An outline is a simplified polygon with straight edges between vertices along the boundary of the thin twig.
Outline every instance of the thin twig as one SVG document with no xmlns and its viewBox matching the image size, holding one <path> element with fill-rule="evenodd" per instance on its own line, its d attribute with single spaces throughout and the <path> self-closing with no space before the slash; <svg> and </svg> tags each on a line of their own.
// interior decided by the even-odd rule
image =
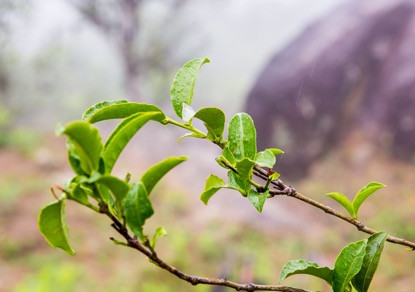
<svg viewBox="0 0 415 292">
<path fill-rule="evenodd" d="M 127 230 L 118 219 L 111 214 L 106 206 L 100 206 L 100 212 L 107 215 L 113 223 L 111 225 L 118 233 L 126 239 L 126 243 L 121 245 L 125 245 L 138 251 L 145 255 L 151 262 L 181 279 L 193 285 L 203 284 L 208 285 L 231 287 L 237 291 L 271 291 L 294 292 L 309 292 L 309 290 L 280 285 L 260 285 L 251 283 L 243 284 L 230 281 L 225 278 L 209 278 L 196 276 L 187 274 L 170 265 L 165 262 L 154 252 L 144 246 L 136 237 L 132 237 Z M 111 240 L 115 241 L 112 237 Z"/>
<path fill-rule="evenodd" d="M 332 215 L 341 219 L 357 227 L 358 230 L 369 234 L 374 234 L 379 232 L 375 230 L 364 225 L 363 223 L 337 211 L 330 207 L 316 201 L 296 191 L 292 187 L 285 185 L 280 179 L 275 181 L 271 182 L 277 190 L 270 190 L 270 196 L 272 197 L 281 195 L 285 195 L 302 201 L 308 204 L 318 208 L 322 210 L 326 213 Z M 413 250 L 415 250 L 415 243 L 404 239 L 392 236 L 388 236 L 386 240 L 389 242 L 409 247 Z M 262 179 L 267 179 L 266 171 L 258 167 L 255 167 L 254 172 L 255 175 Z"/>
</svg>

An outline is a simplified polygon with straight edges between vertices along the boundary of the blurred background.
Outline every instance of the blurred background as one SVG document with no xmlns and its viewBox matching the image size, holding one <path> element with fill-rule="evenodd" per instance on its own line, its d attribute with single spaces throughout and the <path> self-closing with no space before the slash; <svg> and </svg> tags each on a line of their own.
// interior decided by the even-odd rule
<svg viewBox="0 0 415 292">
<path fill-rule="evenodd" d="M 108 238 L 115 235 L 106 219 L 70 202 L 67 209 L 70 238 L 77 253 L 73 258 L 48 246 L 37 230 L 37 214 L 42 206 L 53 200 L 48 188 L 72 175 L 66 160 L 65 139 L 53 136 L 56 124 L 78 119 L 86 108 L 99 101 L 125 98 L 134 101 L 155 103 L 173 117 L 168 91 L 172 78 L 183 63 L 196 57 L 209 57 L 212 61 L 203 67 L 195 90 L 194 107 L 215 106 L 223 108 L 229 119 L 235 112 L 246 111 L 252 115 L 257 127 L 260 150 L 270 146 L 284 149 L 286 154 L 279 158 L 276 169 L 296 189 L 314 199 L 340 210 L 342 209 L 324 193 L 336 191 L 352 196 L 371 180 L 389 185 L 367 201 L 361 209 L 360 219 L 369 226 L 414 241 L 415 234 L 415 0 L 379 0 L 355 1 L 333 0 L 255 0 L 204 1 L 198 0 L 0 0 L 0 291 L 229 291 L 225 289 L 202 286 L 193 287 L 150 264 L 141 254 L 113 245 Z M 147 167 L 169 155 L 188 155 L 191 159 L 171 173 L 158 186 L 154 196 L 155 216 L 145 225 L 149 234 L 160 225 L 165 226 L 169 235 L 158 242 L 159 255 L 168 262 L 191 274 L 227 278 L 235 281 L 275 284 L 285 261 L 302 258 L 332 267 L 337 254 L 350 241 L 367 238 L 352 226 L 298 201 L 284 197 L 268 200 L 261 215 L 236 192 L 220 191 L 205 207 L 199 200 L 207 175 L 227 176 L 214 160 L 219 154 L 218 148 L 204 141 L 188 139 L 177 144 L 175 140 L 184 133 L 177 129 L 148 124 L 133 140 L 116 165 L 115 172 L 123 177 L 128 170 L 136 180 Z M 403 247 L 386 244 L 378 272 L 372 284 L 372 291 L 413 291 L 415 256 Z M 286 280 L 285 284 L 321 291 L 329 291 L 329 287 L 320 280 L 305 276 L 296 276 Z M 104 122 L 99 125 L 105 138 L 116 123 Z"/>
</svg>

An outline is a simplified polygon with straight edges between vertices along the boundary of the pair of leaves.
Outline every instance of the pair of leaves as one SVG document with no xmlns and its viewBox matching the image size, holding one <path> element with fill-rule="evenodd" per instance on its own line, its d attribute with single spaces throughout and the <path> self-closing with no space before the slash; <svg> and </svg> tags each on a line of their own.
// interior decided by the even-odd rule
<svg viewBox="0 0 415 292">
<path fill-rule="evenodd" d="M 207 205 L 210 198 L 218 191 L 222 188 L 226 188 L 235 190 L 239 191 L 242 195 L 247 197 L 254 207 L 260 212 L 262 212 L 265 201 L 269 194 L 269 189 L 262 193 L 259 193 L 251 188 L 250 184 L 246 180 L 242 178 L 237 174 L 232 171 L 229 171 L 228 176 L 228 182 L 226 182 L 222 179 L 214 175 L 210 175 L 207 179 L 204 191 L 200 196 L 201 201 Z"/>
<path fill-rule="evenodd" d="M 107 173 L 111 172 L 113 167 L 119 156 L 132 137 L 136 134 L 138 130 L 150 120 L 162 122 L 167 118 L 162 111 L 156 105 L 131 102 L 124 100 L 117 100 L 115 101 L 104 101 L 94 105 L 85 112 L 82 117 L 86 124 L 90 123 L 94 123 L 105 120 L 124 118 L 124 119 L 115 129 L 106 142 L 103 149 L 102 156 L 105 162 L 105 169 Z"/>
<path fill-rule="evenodd" d="M 365 200 L 376 191 L 380 189 L 385 187 L 385 185 L 377 182 L 372 182 L 368 184 L 358 192 L 352 202 L 343 194 L 338 192 L 334 192 L 326 194 L 328 196 L 332 198 L 342 205 L 349 213 L 354 219 L 358 219 L 358 212 L 360 207 Z"/>
<path fill-rule="evenodd" d="M 70 193 L 70 198 L 75 200 L 85 205 L 89 205 L 88 196 L 92 194 L 92 191 L 83 185 L 84 183 L 95 184 L 101 191 L 103 187 L 110 191 L 115 199 L 116 206 L 122 205 L 125 217 L 128 225 L 135 235 L 144 240 L 142 229 L 145 222 L 154 212 L 149 198 L 149 194 L 161 178 L 170 170 L 187 159 L 184 155 L 178 157 L 170 157 L 150 167 L 142 176 L 140 182 L 134 184 L 130 187 L 126 182 L 110 175 L 102 175 L 95 173 L 89 178 L 79 176 L 72 180 L 69 188 L 73 190 Z M 51 246 L 59 248 L 72 255 L 75 253 L 68 242 L 68 227 L 65 219 L 64 200 L 60 200 L 44 207 L 40 213 L 38 223 L 41 232 Z M 153 247 L 158 238 L 166 233 L 164 229 L 158 229 L 153 237 L 151 243 Z M 103 197 L 103 201 L 111 207 L 111 199 Z"/>
<path fill-rule="evenodd" d="M 203 64 L 210 62 L 211 61 L 207 58 L 202 59 L 198 58 L 190 61 L 183 65 L 183 67 L 179 70 L 175 76 L 171 86 L 170 93 L 173 108 L 178 116 L 183 119 L 183 110 L 188 111 L 190 110 L 185 106 L 190 106 L 194 95 L 194 87 L 200 70 Z M 185 119 L 189 120 L 189 116 L 193 115 L 190 113 L 186 113 Z"/>
<path fill-rule="evenodd" d="M 150 120 L 158 120 L 165 115 L 157 111 L 143 113 L 139 112 L 128 117 L 122 121 L 112 133 L 103 147 L 101 137 L 97 128 L 88 122 L 82 121 L 72 122 L 58 132 L 58 134 L 64 134 L 68 136 L 69 160 L 72 167 L 77 174 L 90 174 L 95 171 L 111 173 L 116 161 L 123 150 L 130 140 L 137 132 L 144 125 Z M 101 155 L 105 164 L 105 168 L 100 166 Z M 113 116 L 114 112 L 108 112 L 109 116 Z M 98 112 L 106 110 L 107 108 L 101 108 Z M 115 106 L 123 105 L 123 103 L 112 105 Z"/>
<path fill-rule="evenodd" d="M 216 192 L 222 188 L 226 188 L 235 190 L 239 191 L 242 195 L 247 196 L 248 190 L 249 192 L 250 187 L 249 183 L 248 183 L 237 174 L 232 171 L 228 171 L 228 181 L 227 183 L 222 179 L 212 174 L 207 178 L 204 191 L 201 195 L 200 198 L 203 203 L 207 205 L 209 200 Z"/>
<path fill-rule="evenodd" d="M 149 196 L 154 187 L 165 174 L 173 168 L 187 159 L 188 157 L 180 156 L 178 157 L 170 157 L 152 166 L 144 173 L 139 182 L 132 184 L 131 188 L 122 202 L 123 209 L 127 225 L 136 236 L 142 240 L 144 240 L 143 227 L 146 220 L 154 214 L 154 211 Z M 160 229 L 159 231 L 152 240 L 154 245 L 158 237 L 160 237 L 163 233 Z"/>
<path fill-rule="evenodd" d="M 179 70 L 175 76 L 171 86 L 170 92 L 173 108 L 178 116 L 183 119 L 186 123 L 191 124 L 193 118 L 197 118 L 203 122 L 208 132 L 206 139 L 207 138 L 212 141 L 217 142 L 221 141 L 224 129 L 225 121 L 225 115 L 221 109 L 213 107 L 202 108 L 196 112 L 191 106 L 194 94 L 194 88 L 198 75 L 203 64 L 210 62 L 207 58 L 202 59 L 198 58 L 188 62 Z M 191 137 L 204 138 L 206 137 L 201 137 L 194 133 L 188 133 L 180 138 L 179 141 L 186 137 Z"/>
<path fill-rule="evenodd" d="M 279 282 L 290 276 L 297 274 L 306 274 L 318 277 L 324 280 L 332 286 L 334 292 L 338 292 L 349 291 L 351 283 L 358 292 L 366 292 L 372 280 L 378 265 L 385 241 L 387 237 L 387 233 L 383 232 L 379 232 L 371 236 L 367 239 L 352 243 L 348 245 L 341 251 L 336 260 L 333 271 L 327 267 L 321 267 L 316 263 L 305 260 L 296 260 L 286 263 L 281 272 Z"/>
<path fill-rule="evenodd" d="M 147 112 L 145 113 L 140 113 L 134 114 L 128 117 L 121 122 L 112 133 L 106 142 L 104 148 L 102 156 L 105 162 L 106 172 L 110 173 L 112 170 L 119 156 L 125 147 L 131 139 L 137 132 L 137 131 L 149 121 L 152 120 L 158 120 L 164 115 L 159 112 Z"/>
</svg>

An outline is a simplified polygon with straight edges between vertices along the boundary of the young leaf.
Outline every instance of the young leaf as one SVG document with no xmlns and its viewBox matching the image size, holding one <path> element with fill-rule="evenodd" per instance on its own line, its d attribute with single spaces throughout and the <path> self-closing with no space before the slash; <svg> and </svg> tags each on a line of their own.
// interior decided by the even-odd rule
<svg viewBox="0 0 415 292">
<path fill-rule="evenodd" d="M 88 199 L 88 195 L 85 190 L 81 187 L 81 184 L 73 184 L 75 185 L 71 187 L 74 189 L 70 192 L 70 198 L 84 205 L 89 205 L 90 203 Z"/>
<path fill-rule="evenodd" d="M 358 211 L 362 203 L 371 195 L 376 191 L 384 187 L 385 187 L 385 185 L 377 182 L 371 182 L 359 191 L 355 197 L 353 201 L 353 207 L 355 212 L 356 218 L 357 220 Z"/>
<path fill-rule="evenodd" d="M 252 178 L 253 168 L 255 164 L 255 162 L 248 158 L 244 158 L 236 163 L 236 169 L 241 178 L 248 180 Z"/>
<path fill-rule="evenodd" d="M 200 135 L 200 134 L 192 132 L 188 132 L 190 133 L 187 133 L 183 135 L 180 137 L 179 138 L 177 141 L 177 143 L 179 143 L 184 139 L 190 137 L 200 138 L 204 138 L 205 137 Z"/>
<path fill-rule="evenodd" d="M 166 229 L 164 227 L 161 227 L 157 228 L 150 242 L 151 247 L 154 249 L 157 242 L 160 237 L 163 237 L 167 235 L 168 234 Z"/>
<path fill-rule="evenodd" d="M 85 173 L 90 174 L 93 170 L 97 170 L 99 166 L 99 162 L 102 149 L 101 137 L 97 128 L 89 123 L 81 121 L 76 121 L 70 123 L 64 128 L 60 134 L 65 134 L 68 138 L 68 142 L 69 152 L 73 154 L 71 155 L 79 157 L 80 165 L 82 169 Z"/>
<path fill-rule="evenodd" d="M 141 178 L 140 181 L 144 184 L 149 195 L 154 187 L 161 178 L 174 167 L 188 159 L 186 156 L 172 156 L 157 163 L 149 168 L 144 174 Z"/>
<path fill-rule="evenodd" d="M 185 103 L 183 103 L 182 116 L 183 121 L 187 123 L 190 123 L 193 118 L 195 114 L 195 110 L 189 105 Z"/>
<path fill-rule="evenodd" d="M 218 177 L 212 174 L 207 178 L 205 186 L 204 192 L 201 194 L 200 199 L 205 205 L 207 205 L 209 200 L 219 189 L 224 187 L 225 185 L 225 181 Z"/>
<path fill-rule="evenodd" d="M 236 162 L 235 158 L 232 153 L 229 149 L 228 147 L 225 147 L 222 152 L 221 159 L 225 160 L 230 166 L 234 167 L 236 166 Z"/>
<path fill-rule="evenodd" d="M 136 183 L 132 184 L 130 190 L 122 202 L 123 209 L 127 225 L 136 236 L 142 240 L 146 239 L 143 233 L 143 227 L 146 220 L 154 214 L 154 211 L 150 200 L 149 199 L 145 186 L 141 181 Z"/>
<path fill-rule="evenodd" d="M 113 105 L 129 103 L 128 102 L 127 100 L 114 100 L 112 101 L 102 101 L 92 106 L 85 111 L 82 116 L 82 120 L 87 121 L 88 121 L 88 119 L 98 111 L 102 109 Z"/>
<path fill-rule="evenodd" d="M 300 259 L 298 260 L 293 260 L 286 263 L 282 269 L 279 279 L 279 282 L 283 281 L 287 277 L 298 274 L 306 274 L 314 276 L 325 280 L 328 284 L 332 285 L 332 276 L 333 272 L 330 268 L 326 267 L 321 267 L 316 263 L 305 260 Z"/>
<path fill-rule="evenodd" d="M 384 245 L 387 236 L 387 232 L 379 232 L 369 237 L 366 247 L 366 252 L 363 260 L 363 264 L 361 269 L 358 274 L 354 277 L 352 282 L 355 289 L 359 292 L 364 292 L 368 291 L 369 286 L 376 271 Z"/>
<path fill-rule="evenodd" d="M 244 113 L 238 113 L 232 117 L 229 123 L 228 130 L 229 149 L 233 152 L 234 157 L 238 160 L 242 160 L 244 158 L 254 159 L 256 154 L 257 149 L 256 144 L 256 130 L 252 118 L 248 114 Z"/>
<path fill-rule="evenodd" d="M 269 194 L 269 190 L 266 190 L 266 191 L 262 193 L 258 193 L 258 192 L 252 189 L 250 189 L 247 195 L 248 199 L 257 210 L 261 213 L 263 209 L 264 204 Z"/>
<path fill-rule="evenodd" d="M 75 174 L 85 176 L 83 175 L 87 175 L 83 170 L 81 164 L 80 158 L 79 157 L 74 151 L 74 146 L 73 146 L 71 141 L 69 140 L 67 141 L 68 155 L 68 160 L 71 167 Z"/>
<path fill-rule="evenodd" d="M 104 147 L 103 156 L 105 163 L 107 173 L 111 173 L 113 167 L 118 158 L 122 151 L 128 143 L 130 139 L 134 136 L 139 129 L 150 120 L 154 120 L 160 117 L 160 112 L 150 112 L 142 114 L 142 113 L 135 114 L 123 120 L 112 133 L 106 142 Z"/>
<path fill-rule="evenodd" d="M 99 184 L 101 184 L 108 188 L 111 192 L 116 200 L 116 201 L 121 202 L 124 198 L 128 192 L 130 188 L 128 184 L 125 181 L 113 176 L 109 175 L 105 175 L 100 177 L 95 181 Z"/>
<path fill-rule="evenodd" d="M 173 107 L 177 115 L 181 118 L 183 118 L 182 109 L 183 111 L 183 104 L 191 105 L 194 93 L 194 88 L 196 81 L 198 75 L 201 67 L 205 63 L 210 62 L 208 58 L 203 59 L 197 58 L 199 59 L 194 59 L 186 63 L 177 73 L 174 78 L 170 91 L 171 98 Z"/>
<path fill-rule="evenodd" d="M 346 287 L 353 278 L 360 270 L 362 266 L 363 260 L 365 255 L 365 251 L 367 240 L 362 240 L 357 242 L 351 243 L 344 248 L 339 255 L 336 260 L 333 273 L 333 280 L 332 284 L 334 292 L 344 292 Z"/>
<path fill-rule="evenodd" d="M 268 148 L 265 150 L 268 150 L 272 152 L 275 156 L 277 155 L 284 154 L 284 151 L 280 149 L 276 148 Z"/>
<path fill-rule="evenodd" d="M 354 209 L 352 204 L 348 198 L 343 194 L 338 192 L 332 192 L 325 195 L 328 196 L 335 200 L 345 208 L 354 219 L 356 217 Z"/>
<path fill-rule="evenodd" d="M 229 171 L 228 174 L 228 181 L 226 185 L 227 188 L 235 189 L 235 190 L 239 191 L 242 195 L 246 196 L 251 187 L 249 183 L 245 180 L 243 179 L 237 174 L 232 171 Z"/>
<path fill-rule="evenodd" d="M 258 152 L 255 156 L 255 163 L 260 166 L 263 167 L 267 167 L 272 169 L 276 162 L 276 160 L 275 156 L 270 150 L 266 149 L 265 151 Z"/>
<path fill-rule="evenodd" d="M 71 255 L 75 254 L 74 250 L 71 247 L 68 240 L 68 225 L 66 224 L 65 213 L 64 206 L 65 208 L 65 202 L 62 200 L 50 204 L 44 207 L 41 211 L 39 215 L 38 220 L 39 229 L 42 234 L 46 239 L 51 246 L 54 247 L 59 248 Z"/>
<path fill-rule="evenodd" d="M 203 121 L 205 126 L 208 131 L 207 138 L 212 141 L 220 141 L 224 130 L 225 120 L 225 115 L 221 109 L 213 107 L 206 107 L 208 108 L 203 108 L 197 111 L 193 118 L 199 118 L 199 120 Z"/>
<path fill-rule="evenodd" d="M 90 108 L 83 114 L 82 119 L 91 123 L 94 123 L 105 120 L 125 118 L 137 113 L 156 112 L 160 113 L 156 120 L 161 121 L 166 118 L 164 114 L 161 109 L 154 105 L 141 103 L 129 102 L 125 100 L 117 100 L 115 101 L 104 101 L 99 103 L 95 105 Z"/>
<path fill-rule="evenodd" d="M 280 176 L 280 174 L 276 172 L 273 172 L 269 177 L 270 180 L 272 181 L 277 180 Z"/>
</svg>

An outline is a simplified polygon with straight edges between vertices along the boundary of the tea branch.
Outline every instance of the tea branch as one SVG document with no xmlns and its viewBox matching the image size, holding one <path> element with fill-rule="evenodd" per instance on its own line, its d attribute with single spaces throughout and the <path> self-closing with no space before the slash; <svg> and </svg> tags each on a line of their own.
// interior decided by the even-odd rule
<svg viewBox="0 0 415 292">
<path fill-rule="evenodd" d="M 372 235 L 379 232 L 366 226 L 360 221 L 339 212 L 332 208 L 310 198 L 298 192 L 293 188 L 285 184 L 280 178 L 273 181 L 270 181 L 267 171 L 259 166 L 254 166 L 254 175 L 266 181 L 266 185 L 262 186 L 256 183 L 252 179 L 247 181 L 259 191 L 266 189 L 271 183 L 275 189 L 269 191 L 269 197 L 273 197 L 283 195 L 297 199 L 322 210 L 326 213 L 339 218 L 357 227 L 359 231 Z M 415 243 L 407 240 L 389 235 L 386 240 L 392 243 L 409 247 L 413 250 L 415 250 Z M 192 126 L 178 122 L 167 117 L 166 122 L 191 131 L 199 135 L 206 135 Z M 236 173 L 238 173 L 236 169 L 224 161 L 222 161 L 227 168 Z M 217 145 L 222 149 L 224 148 L 226 144 L 222 142 L 212 142 Z"/>
<path fill-rule="evenodd" d="M 310 292 L 307 290 L 281 285 L 262 285 L 250 283 L 243 284 L 230 281 L 223 277 L 221 278 L 209 278 L 190 275 L 168 264 L 160 258 L 154 250 L 143 245 L 136 237 L 132 237 L 125 226 L 114 216 L 110 212 L 107 206 L 101 204 L 99 212 L 108 216 L 112 222 L 111 226 L 127 241 L 125 243 L 111 237 L 110 239 L 117 245 L 121 245 L 129 247 L 138 251 L 146 256 L 149 260 L 151 262 L 157 266 L 169 272 L 179 278 L 195 286 L 196 285 L 201 284 L 219 286 L 224 286 L 235 289 L 237 291 L 271 291 L 294 292 Z"/>
<path fill-rule="evenodd" d="M 339 212 L 332 208 L 314 200 L 298 192 L 291 187 L 286 185 L 279 179 L 271 182 L 275 189 L 276 190 L 270 190 L 270 197 L 273 197 L 283 195 L 297 199 L 322 210 L 326 213 L 332 215 L 341 219 L 357 227 L 358 231 L 364 232 L 368 234 L 374 234 L 379 232 L 375 230 L 366 226 L 360 221 L 352 218 Z M 389 236 L 385 239 L 389 242 L 400 245 L 406 246 L 415 251 L 415 243 L 404 239 L 392 236 Z M 254 174 L 258 177 L 262 179 L 267 180 L 268 178 L 267 173 L 263 168 L 255 167 Z"/>
</svg>

